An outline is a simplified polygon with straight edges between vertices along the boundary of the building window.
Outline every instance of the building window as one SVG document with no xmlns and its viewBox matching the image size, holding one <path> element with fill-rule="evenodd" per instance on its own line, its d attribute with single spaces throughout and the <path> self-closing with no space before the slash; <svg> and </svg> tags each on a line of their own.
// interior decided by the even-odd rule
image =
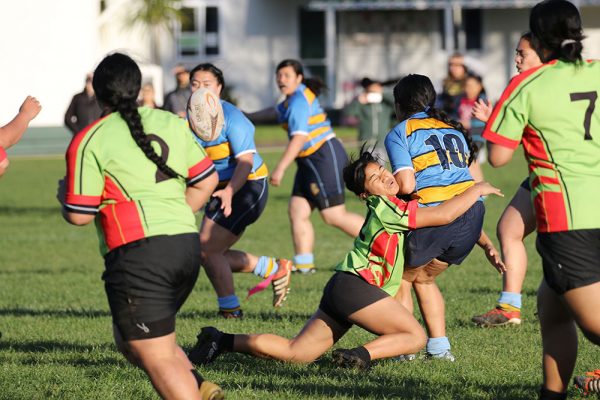
<svg viewBox="0 0 600 400">
<path fill-rule="evenodd" d="M 317 76 L 324 80 L 326 79 L 325 28 L 325 13 L 321 11 L 313 11 L 301 8 L 299 14 L 299 21 L 300 57 L 304 66 L 307 70 L 308 76 Z"/>
<path fill-rule="evenodd" d="M 218 55 L 220 50 L 219 41 L 219 18 L 218 7 L 211 6 L 206 8 L 192 7 L 182 7 L 182 18 L 179 31 L 177 37 L 177 43 L 180 57 L 200 57 L 206 55 Z"/>
<path fill-rule="evenodd" d="M 465 44 L 467 50 L 482 50 L 482 13 L 480 9 L 464 9 L 463 12 L 463 26 L 465 34 L 466 43 Z"/>
</svg>

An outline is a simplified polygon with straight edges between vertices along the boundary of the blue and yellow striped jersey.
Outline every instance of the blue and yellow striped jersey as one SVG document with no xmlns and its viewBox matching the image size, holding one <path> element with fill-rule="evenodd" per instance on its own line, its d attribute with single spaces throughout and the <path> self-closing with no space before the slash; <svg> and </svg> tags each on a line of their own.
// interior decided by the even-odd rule
<svg viewBox="0 0 600 400">
<path fill-rule="evenodd" d="M 300 152 L 298 158 L 309 156 L 315 152 L 328 140 L 336 136 L 335 135 L 326 114 L 320 105 L 317 96 L 308 88 L 304 84 L 300 84 L 294 93 L 288 97 L 276 107 L 278 114 L 279 121 L 287 132 L 290 138 L 295 135 L 302 135 L 307 136 L 306 142 Z"/>
<path fill-rule="evenodd" d="M 254 180 L 267 177 L 268 173 L 267 167 L 258 153 L 256 147 L 254 140 L 255 127 L 242 112 L 233 105 L 225 101 L 221 100 L 224 114 L 224 126 L 220 135 L 216 140 L 207 142 L 202 140 L 195 136 L 197 141 L 202 145 L 213 162 L 219 175 L 220 186 L 230 180 L 237 165 L 236 158 L 244 154 L 253 153 L 253 166 L 251 172 L 248 176 L 248 180 Z"/>
<path fill-rule="evenodd" d="M 462 133 L 442 121 L 430 117 L 424 112 L 419 112 L 394 127 L 386 136 L 385 145 L 394 176 L 398 171 L 405 169 L 415 170 L 416 188 L 420 206 L 434 206 L 463 192 L 474 183 L 468 168 L 469 149 Z"/>
</svg>

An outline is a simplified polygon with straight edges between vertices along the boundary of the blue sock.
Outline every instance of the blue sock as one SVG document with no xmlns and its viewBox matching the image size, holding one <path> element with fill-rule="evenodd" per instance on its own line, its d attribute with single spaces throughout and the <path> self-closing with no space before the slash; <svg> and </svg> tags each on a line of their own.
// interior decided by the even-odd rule
<svg viewBox="0 0 600 400">
<path fill-rule="evenodd" d="M 218 299 L 218 303 L 220 311 L 221 310 L 232 310 L 232 311 L 240 308 L 240 303 L 238 297 L 235 295 L 228 295 L 230 296 L 220 297 Z"/>
<path fill-rule="evenodd" d="M 438 337 L 436 338 L 429 338 L 427 342 L 426 349 L 427 353 L 434 355 L 443 353 L 450 350 L 451 346 L 449 341 L 447 337 Z"/>
<path fill-rule="evenodd" d="M 520 309 L 521 308 L 522 300 L 522 296 L 520 293 L 506 292 L 502 291 L 500 296 L 498 300 L 498 303 L 502 303 L 511 305 L 512 306 Z"/>
<path fill-rule="evenodd" d="M 306 253 L 302 254 L 298 254 L 294 256 L 294 263 L 297 269 L 301 271 L 306 272 L 314 268 L 314 257 L 312 253 Z"/>
<path fill-rule="evenodd" d="M 278 265 L 273 257 L 261 256 L 258 261 L 253 271 L 254 274 L 263 278 L 266 278 L 272 274 L 276 273 L 278 269 Z"/>
</svg>

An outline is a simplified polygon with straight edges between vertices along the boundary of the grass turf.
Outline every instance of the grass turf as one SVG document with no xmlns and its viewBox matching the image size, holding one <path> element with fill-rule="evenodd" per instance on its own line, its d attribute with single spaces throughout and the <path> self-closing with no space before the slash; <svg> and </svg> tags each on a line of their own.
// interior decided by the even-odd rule
<svg viewBox="0 0 600 400">
<path fill-rule="evenodd" d="M 113 345 L 109 310 L 100 277 L 103 267 L 93 226 L 73 227 L 63 221 L 55 198 L 56 182 L 65 173 L 64 161 L 58 157 L 46 159 L 14 158 L 8 174 L 0 181 L 0 375 L 0 399 L 144 399 L 157 397 L 144 373 L 128 365 Z M 337 369 L 328 362 L 328 354 L 312 365 L 290 365 L 238 355 L 224 355 L 215 364 L 198 369 L 205 378 L 218 383 L 226 390 L 228 399 L 342 399 L 359 398 L 382 399 L 536 399 L 541 377 L 541 343 L 538 323 L 535 316 L 535 292 L 541 277 L 541 267 L 532 236 L 526 240 L 530 263 L 524 287 L 522 326 L 496 329 L 475 328 L 470 321 L 471 316 L 488 310 L 494 305 L 501 286 L 501 278 L 486 262 L 482 252 L 476 248 L 462 266 L 454 266 L 438 280 L 446 301 L 447 329 L 457 361 L 453 363 L 416 361 L 408 363 L 380 362 L 368 374 Z M 352 240 L 333 228 L 326 227 L 315 213 L 313 217 L 317 236 L 315 254 L 318 273 L 308 276 L 293 276 L 292 291 L 284 307 L 276 311 L 270 305 L 270 290 L 242 303 L 246 317 L 241 322 L 216 318 L 216 298 L 205 274 L 201 274 L 193 292 L 177 317 L 178 341 L 185 347 L 192 346 L 199 327 L 212 324 L 227 332 L 271 332 L 290 337 L 297 333 L 318 305 L 322 289 L 336 263 L 352 245 Z M 282 188 L 271 187 L 268 205 L 261 219 L 249 228 L 235 248 L 261 254 L 291 257 L 293 253 L 286 210 L 294 172 L 293 167 L 287 172 Z M 495 171 L 484 165 L 486 178 L 503 189 L 506 199 L 488 198 L 485 229 L 493 238 L 497 220 L 527 171 L 521 157 L 516 157 L 511 166 Z M 581 337 L 577 373 L 598 368 L 598 349 Z M 335 347 L 355 347 L 373 337 L 355 326 Z M 247 289 L 258 282 L 253 274 L 239 274 L 235 276 L 237 294 L 243 299 Z M 257 132 L 258 146 L 276 143 L 275 129 L 260 127 Z M 348 208 L 364 215 L 364 205 L 348 193 Z M 278 159 L 279 152 L 264 152 L 263 156 L 271 169 Z M 353 139 L 353 130 L 342 131 L 342 138 Z M 570 394 L 576 398 L 580 395 L 573 389 Z"/>
</svg>

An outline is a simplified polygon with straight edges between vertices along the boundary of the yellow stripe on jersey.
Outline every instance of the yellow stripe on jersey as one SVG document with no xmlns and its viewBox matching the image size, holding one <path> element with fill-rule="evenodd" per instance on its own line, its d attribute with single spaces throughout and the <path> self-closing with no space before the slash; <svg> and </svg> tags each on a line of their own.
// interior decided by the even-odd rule
<svg viewBox="0 0 600 400">
<path fill-rule="evenodd" d="M 305 88 L 303 92 L 310 106 L 312 104 L 316 97 L 314 93 L 308 88 Z"/>
<path fill-rule="evenodd" d="M 326 141 L 335 136 L 336 135 L 332 132 L 330 135 L 326 135 L 325 137 L 315 144 L 306 150 L 305 151 L 301 151 L 298 155 L 299 158 L 306 157 L 312 154 L 322 147 L 322 146 Z"/>
<path fill-rule="evenodd" d="M 415 172 L 421 171 L 431 166 L 439 165 L 440 161 L 436 151 L 435 150 L 428 153 L 423 154 L 412 159 L 412 161 Z"/>
<path fill-rule="evenodd" d="M 308 141 L 315 138 L 324 133 L 331 130 L 331 127 L 329 126 L 324 126 L 319 128 L 318 128 L 310 132 L 307 138 L 307 142 Z"/>
<path fill-rule="evenodd" d="M 268 174 L 268 169 L 265 163 L 263 162 L 259 168 L 254 172 L 248 175 L 247 179 L 250 180 L 256 180 L 264 178 L 269 175 Z"/>
<path fill-rule="evenodd" d="M 414 131 L 421 129 L 436 129 L 451 128 L 453 127 L 439 120 L 432 118 L 427 118 L 423 119 L 410 119 L 406 124 L 406 137 L 410 136 Z"/>
<path fill-rule="evenodd" d="M 231 155 L 231 148 L 229 142 L 226 142 L 221 144 L 208 147 L 205 148 L 206 152 L 210 158 L 210 159 L 214 161 L 226 158 Z"/>
<path fill-rule="evenodd" d="M 319 113 L 321 114 L 314 115 L 310 117 L 308 121 L 309 125 L 312 125 L 322 123 L 326 121 L 327 117 L 326 113 Z"/>
<path fill-rule="evenodd" d="M 418 190 L 417 195 L 420 197 L 419 202 L 423 204 L 438 202 L 441 202 L 453 198 L 453 197 L 462 193 L 470 187 L 474 185 L 474 181 L 468 181 L 444 186 L 430 187 Z"/>
</svg>

